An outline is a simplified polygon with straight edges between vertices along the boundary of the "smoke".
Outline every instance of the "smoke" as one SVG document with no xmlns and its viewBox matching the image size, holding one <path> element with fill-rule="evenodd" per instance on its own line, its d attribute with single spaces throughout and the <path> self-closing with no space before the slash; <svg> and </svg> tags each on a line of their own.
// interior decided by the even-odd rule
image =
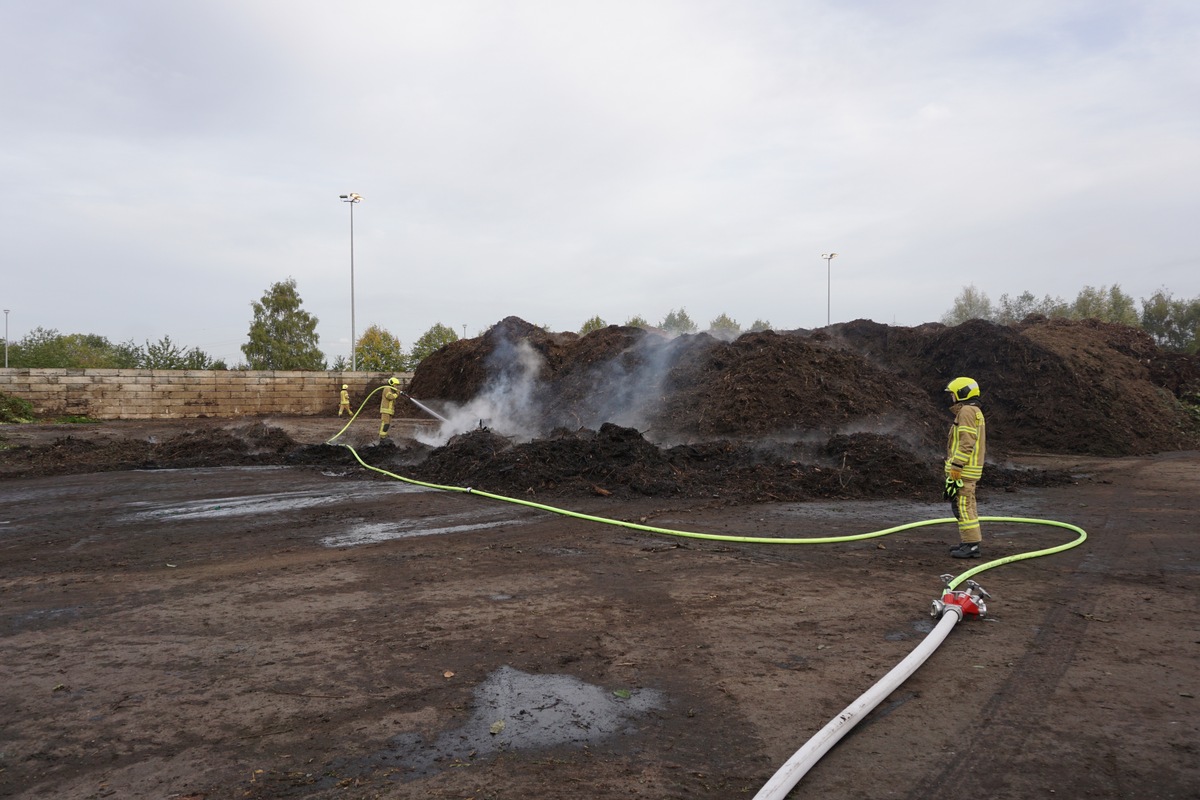
<svg viewBox="0 0 1200 800">
<path fill-rule="evenodd" d="M 439 414 L 447 419 L 435 432 L 417 435 L 421 442 L 437 446 L 458 435 L 484 426 L 521 442 L 544 436 L 557 428 L 598 428 L 605 422 L 643 430 L 649 427 L 663 397 L 664 384 L 682 348 L 711 340 L 706 336 L 670 338 L 651 333 L 637 335 L 628 346 L 610 358 L 590 365 L 579 358 L 563 366 L 553 375 L 541 353 L 525 338 L 514 340 L 497 330 L 496 344 L 485 365 L 489 378 L 477 395 L 465 404 L 439 404 Z"/>
<path fill-rule="evenodd" d="M 446 419 L 435 433 L 419 434 L 416 438 L 423 443 L 437 446 L 443 444 L 452 437 L 480 427 L 493 427 L 509 436 L 521 439 L 532 439 L 542 431 L 538 421 L 539 397 L 545 392 L 541 378 L 545 363 L 541 355 L 524 339 L 514 342 L 501 338 L 487 361 L 488 372 L 493 376 L 476 396 L 463 405 L 446 404 L 441 415 Z"/>
<path fill-rule="evenodd" d="M 650 425 L 662 399 L 664 385 L 679 352 L 681 339 L 660 337 L 652 334 L 641 338 L 609 361 L 599 363 L 589 368 L 579 381 L 590 388 L 586 397 L 577 406 L 578 423 L 584 427 L 597 428 L 605 422 L 641 430 Z"/>
</svg>

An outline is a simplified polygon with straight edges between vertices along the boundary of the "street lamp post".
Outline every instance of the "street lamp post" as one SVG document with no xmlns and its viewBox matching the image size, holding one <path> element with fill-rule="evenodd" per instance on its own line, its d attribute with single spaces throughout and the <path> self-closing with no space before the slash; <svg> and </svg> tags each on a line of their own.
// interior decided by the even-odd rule
<svg viewBox="0 0 1200 800">
<path fill-rule="evenodd" d="M 832 259 L 838 255 L 835 251 L 831 253 L 823 254 L 821 257 L 827 261 L 827 327 L 829 326 L 831 318 L 830 312 L 831 304 L 831 272 L 830 263 Z"/>
<path fill-rule="evenodd" d="M 4 309 L 5 321 L 5 349 L 4 366 L 6 370 L 9 365 L 8 355 L 9 353 L 9 340 L 8 317 L 10 310 L 8 309 Z"/>
<path fill-rule="evenodd" d="M 351 316 L 351 363 L 352 371 L 356 371 L 356 341 L 355 318 L 354 277 L 354 205 L 362 201 L 362 196 L 356 193 L 339 195 L 343 202 L 350 203 L 350 240 Z"/>
</svg>

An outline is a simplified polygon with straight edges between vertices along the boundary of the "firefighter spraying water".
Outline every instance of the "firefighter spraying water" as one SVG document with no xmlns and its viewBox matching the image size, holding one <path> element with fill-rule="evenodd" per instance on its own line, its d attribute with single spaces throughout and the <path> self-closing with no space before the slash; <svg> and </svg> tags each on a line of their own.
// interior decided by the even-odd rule
<svg viewBox="0 0 1200 800">
<path fill-rule="evenodd" d="M 391 377 L 383 388 L 380 408 L 381 422 L 378 436 L 382 440 L 388 438 L 390 425 L 395 412 L 394 404 L 400 393 L 397 387 L 401 384 L 397 377 Z"/>
</svg>

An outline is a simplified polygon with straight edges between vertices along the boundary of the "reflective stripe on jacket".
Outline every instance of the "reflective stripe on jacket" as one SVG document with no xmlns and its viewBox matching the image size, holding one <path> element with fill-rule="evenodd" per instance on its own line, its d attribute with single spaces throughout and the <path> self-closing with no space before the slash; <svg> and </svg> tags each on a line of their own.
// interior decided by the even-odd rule
<svg viewBox="0 0 1200 800">
<path fill-rule="evenodd" d="M 978 406 L 966 404 L 956 404 L 950 408 L 955 414 L 955 419 L 950 428 L 947 447 L 947 458 L 945 464 L 945 470 L 948 475 L 952 463 L 962 466 L 962 478 L 970 480 L 978 480 L 982 474 L 986 448 L 984 415 Z"/>
<path fill-rule="evenodd" d="M 383 390 L 380 409 L 381 414 L 394 415 L 394 402 L 399 396 L 399 392 L 391 386 L 387 386 Z"/>
</svg>

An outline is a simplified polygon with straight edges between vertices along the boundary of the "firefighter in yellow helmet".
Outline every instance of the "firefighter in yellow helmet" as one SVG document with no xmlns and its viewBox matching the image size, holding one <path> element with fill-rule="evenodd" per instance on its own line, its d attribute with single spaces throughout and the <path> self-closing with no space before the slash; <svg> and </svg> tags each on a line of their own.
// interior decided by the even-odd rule
<svg viewBox="0 0 1200 800">
<path fill-rule="evenodd" d="M 392 418 L 395 412 L 394 404 L 399 395 L 400 380 L 396 377 L 391 377 L 383 389 L 380 409 L 381 423 L 379 434 L 380 439 L 386 439 Z"/>
<path fill-rule="evenodd" d="M 351 413 L 348 385 L 342 384 L 339 397 L 340 401 L 337 416 L 342 416 L 343 411 L 347 413 Z"/>
<path fill-rule="evenodd" d="M 950 503 L 958 524 L 960 543 L 949 551 L 954 558 L 978 558 L 982 556 L 981 547 L 982 537 L 976 502 L 976 485 L 982 474 L 986 449 L 985 419 L 979 405 L 981 397 L 978 382 L 968 377 L 958 377 L 949 382 L 945 389 L 950 411 L 954 418 L 949 433 L 944 471 L 946 478 L 944 496 Z"/>
</svg>

